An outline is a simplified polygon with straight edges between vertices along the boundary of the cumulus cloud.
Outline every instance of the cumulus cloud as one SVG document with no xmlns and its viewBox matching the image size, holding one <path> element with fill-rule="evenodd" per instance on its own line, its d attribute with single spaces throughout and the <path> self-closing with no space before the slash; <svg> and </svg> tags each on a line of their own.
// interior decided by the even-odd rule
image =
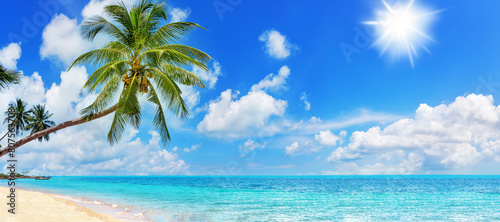
<svg viewBox="0 0 500 222">
<path fill-rule="evenodd" d="M 198 67 L 194 66 L 193 67 L 192 72 L 198 76 L 205 84 L 208 88 L 213 89 L 218 80 L 218 77 L 222 75 L 221 68 L 222 68 L 219 62 L 215 60 L 212 64 L 212 68 L 207 72 Z"/>
<path fill-rule="evenodd" d="M 80 125 L 64 129 L 50 135 L 51 141 L 40 143 L 33 141 L 19 148 L 16 152 L 18 158 L 24 161 L 23 168 L 47 171 L 54 175 L 71 175 L 146 174 L 184 174 L 189 173 L 187 164 L 176 155 L 165 150 L 159 145 L 160 137 L 156 131 L 150 131 L 151 139 L 147 142 L 142 142 L 141 138 L 137 137 L 138 130 L 130 128 L 125 131 L 121 143 L 116 146 L 110 147 L 106 138 L 112 119 L 113 115 L 109 115 L 102 118 Z M 19 97 L 26 101 L 29 106 L 46 103 L 46 108 L 54 114 L 52 118 L 57 124 L 70 119 L 78 117 L 78 111 L 92 102 L 96 94 L 90 94 L 80 97 L 79 90 L 88 76 L 84 67 L 76 67 L 68 72 L 61 72 L 61 83 L 52 85 L 47 91 L 44 87 L 44 82 L 37 71 L 30 76 L 24 76 L 21 83 L 0 92 L 0 109 L 6 110 L 9 103 Z"/>
<path fill-rule="evenodd" d="M 14 70 L 18 69 L 17 68 L 17 62 L 21 56 L 22 51 L 21 50 L 20 43 L 11 43 L 1 49 L 0 50 L 0 64 L 6 68 Z"/>
<path fill-rule="evenodd" d="M 65 71 L 61 72 L 61 82 L 59 85 L 55 83 L 52 84 L 51 88 L 47 90 L 46 95 L 46 102 L 47 106 L 54 114 L 54 119 L 56 122 L 60 122 L 74 118 L 78 117 L 77 112 L 73 106 L 74 103 L 80 102 L 83 98 L 79 96 L 81 88 L 87 80 L 88 76 L 86 68 L 82 66 L 72 68 L 70 71 Z"/>
<path fill-rule="evenodd" d="M 265 131 L 271 135 L 274 129 L 266 129 L 270 118 L 274 116 L 282 116 L 287 106 L 287 101 L 277 99 L 263 91 L 265 90 L 283 86 L 285 80 L 274 80 L 289 76 L 290 71 L 287 66 L 283 66 L 280 71 L 278 76 L 269 75 L 257 84 L 253 85 L 247 95 L 245 95 L 238 99 L 239 91 L 234 93 L 229 89 L 221 93 L 220 97 L 215 100 L 210 102 L 208 106 L 208 112 L 202 121 L 197 126 L 198 131 L 214 136 L 221 137 L 221 136 L 233 138 L 239 137 L 256 135 Z"/>
<path fill-rule="evenodd" d="M 256 133 L 267 125 L 266 124 L 271 116 L 282 116 L 287 106 L 287 102 L 282 100 L 276 99 L 262 91 L 252 91 L 239 99 L 236 99 L 239 92 L 233 93 L 231 88 L 221 93 L 220 97 L 209 104 L 208 112 L 202 121 L 198 124 L 197 128 L 199 132 L 207 133 L 216 136 L 238 137 L 249 136 Z"/>
<path fill-rule="evenodd" d="M 200 144 L 196 144 L 198 145 L 193 145 L 189 148 L 185 148 L 182 150 L 186 153 L 193 152 L 191 151 L 195 151 L 202 145 Z"/>
<path fill-rule="evenodd" d="M 250 139 L 248 139 L 243 145 L 239 147 L 240 152 L 242 157 L 251 152 L 257 149 L 263 149 L 267 146 L 267 142 L 261 143 L 255 142 L 254 140 Z"/>
<path fill-rule="evenodd" d="M 50 59 L 57 63 L 61 63 L 66 66 L 70 65 L 79 55 L 94 49 L 102 47 L 109 40 L 107 36 L 99 35 L 91 42 L 82 39 L 80 35 L 79 24 L 76 18 L 72 19 L 62 13 L 54 16 L 49 24 L 44 29 L 42 35 L 42 45 L 40 49 L 40 54 L 42 59 Z M 108 16 L 104 14 L 104 8 L 106 5 L 115 4 L 116 0 L 91 0 L 84 8 L 81 12 L 83 19 L 83 21 L 95 15 L 101 15 L 110 20 Z M 138 0 L 124 0 L 126 7 L 130 9 Z"/>
<path fill-rule="evenodd" d="M 396 150 L 388 152 L 378 155 L 377 160 L 385 160 L 389 161 L 394 159 L 396 157 L 404 157 L 406 154 L 403 150 L 399 149 Z"/>
<path fill-rule="evenodd" d="M 286 80 L 290 74 L 290 70 L 288 66 L 284 66 L 282 67 L 281 67 L 277 75 L 272 74 L 272 73 L 268 75 L 262 80 L 258 83 L 252 86 L 251 89 L 253 91 L 264 90 L 274 90 L 274 91 L 285 88 Z"/>
<path fill-rule="evenodd" d="M 68 18 L 65 14 L 60 14 L 53 17 L 51 21 L 44 29 L 42 35 L 42 44 L 40 50 L 41 59 L 49 58 L 61 62 L 65 65 L 70 65 L 77 57 L 93 48 L 93 43 L 83 40 L 80 36 L 77 20 Z"/>
<path fill-rule="evenodd" d="M 89 18 L 92 16 L 97 15 L 103 16 L 104 14 L 104 7 L 108 5 L 114 4 L 118 1 L 114 0 L 91 0 L 84 8 L 81 13 L 81 14 L 84 19 Z M 128 9 L 130 9 L 137 0 L 123 0 L 123 1 Z"/>
<path fill-rule="evenodd" d="M 218 80 L 218 78 L 221 74 L 221 65 L 215 60 L 212 64 L 212 69 L 208 72 L 205 71 L 197 67 L 193 66 L 192 72 L 199 76 L 200 78 L 205 84 L 209 89 L 213 89 Z M 200 92 L 197 87 L 183 85 L 179 84 L 179 86 L 182 92 L 182 97 L 185 101 L 189 109 L 191 110 L 199 104 L 200 100 Z M 200 108 L 194 110 L 194 114 L 200 112 Z M 189 116 L 193 118 L 193 115 Z"/>
<path fill-rule="evenodd" d="M 304 104 L 304 109 L 307 111 L 309 111 L 311 107 L 311 104 L 308 102 L 306 93 L 304 92 L 303 92 L 300 97 L 300 99 Z"/>
<path fill-rule="evenodd" d="M 352 153 L 345 147 L 339 147 L 332 152 L 327 159 L 328 162 L 341 161 L 345 160 L 349 160 L 358 159 L 362 157 L 363 156 L 359 153 Z"/>
<path fill-rule="evenodd" d="M 343 138 L 347 135 L 346 131 L 341 131 L 339 135 L 339 136 L 334 135 L 331 131 L 327 130 L 325 131 L 320 131 L 320 133 L 316 135 L 315 136 L 315 140 L 320 144 L 326 146 L 334 146 L 338 143 L 337 142 L 341 143 L 343 142 Z"/>
<path fill-rule="evenodd" d="M 291 156 L 295 156 L 299 150 L 299 146 L 298 142 L 295 142 L 290 145 L 285 147 L 285 151 L 287 155 Z"/>
<path fill-rule="evenodd" d="M 469 94 L 471 95 L 457 97 L 453 103 L 432 107 L 422 103 L 417 110 L 414 117 L 401 119 L 389 125 L 383 129 L 377 126 L 365 131 L 358 131 L 353 133 L 350 138 L 350 144 L 345 147 L 341 147 L 333 151 L 328 160 L 331 161 L 343 159 L 351 159 L 361 157 L 363 153 L 374 153 L 387 152 L 397 149 L 420 152 L 426 160 L 449 169 L 457 169 L 477 165 L 480 161 L 497 160 L 500 155 L 500 107 L 494 105 L 492 96 Z"/>
<path fill-rule="evenodd" d="M 286 155 L 293 156 L 291 157 L 302 155 L 307 155 L 313 153 L 319 152 L 324 146 L 320 145 L 313 140 L 307 138 L 309 137 L 294 137 L 290 139 L 295 139 L 297 140 L 290 145 L 285 147 L 285 151 Z"/>
<path fill-rule="evenodd" d="M 258 37 L 260 41 L 265 43 L 266 52 L 273 58 L 282 59 L 289 57 L 292 52 L 298 49 L 296 45 L 289 42 L 286 37 L 277 31 L 273 29 L 265 31 Z"/>
<path fill-rule="evenodd" d="M 195 87 L 183 85 L 179 84 L 179 87 L 182 93 L 181 95 L 184 100 L 189 108 L 190 109 L 191 109 L 200 103 L 200 93 Z"/>
<path fill-rule="evenodd" d="M 20 84 L 15 84 L 4 90 L 0 91 L 0 98 L 2 98 L 0 101 L 0 110 L 7 110 L 9 103 L 14 102 L 16 98 L 21 98 L 25 101 L 30 105 L 41 103 L 45 101 L 45 91 L 44 84 L 41 77 L 37 71 L 30 76 L 23 76 Z"/>
<path fill-rule="evenodd" d="M 178 8 L 173 8 L 169 13 L 171 17 L 170 23 L 180 22 L 184 22 L 188 18 L 191 13 L 191 9 L 189 8 L 184 9 Z"/>
<path fill-rule="evenodd" d="M 314 116 L 308 121 L 313 124 L 317 123 L 321 123 L 323 121 L 318 117 Z"/>
</svg>

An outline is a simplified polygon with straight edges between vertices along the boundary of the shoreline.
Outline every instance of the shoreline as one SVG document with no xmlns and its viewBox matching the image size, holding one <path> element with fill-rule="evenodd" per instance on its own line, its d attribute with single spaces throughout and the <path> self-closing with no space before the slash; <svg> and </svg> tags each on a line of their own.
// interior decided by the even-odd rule
<svg viewBox="0 0 500 222">
<path fill-rule="evenodd" d="M 126 217 L 124 218 L 113 216 L 114 215 L 120 216 L 132 212 L 126 210 L 124 211 L 117 210 L 115 205 L 111 205 L 100 202 L 95 202 L 80 200 L 78 198 L 56 194 L 47 193 L 42 191 L 32 191 L 16 188 L 15 193 L 16 196 L 15 201 L 16 205 L 14 214 L 9 213 L 10 206 L 6 204 L 1 204 L 0 211 L 0 218 L 5 218 L 4 222 L 27 221 L 37 221 L 44 222 L 61 221 L 76 222 L 80 221 L 85 222 L 114 222 L 137 221 L 133 218 Z M 10 192 L 9 188 L 4 186 L 0 186 L 0 194 L 7 196 Z M 100 206 L 105 213 L 96 210 Z"/>
</svg>

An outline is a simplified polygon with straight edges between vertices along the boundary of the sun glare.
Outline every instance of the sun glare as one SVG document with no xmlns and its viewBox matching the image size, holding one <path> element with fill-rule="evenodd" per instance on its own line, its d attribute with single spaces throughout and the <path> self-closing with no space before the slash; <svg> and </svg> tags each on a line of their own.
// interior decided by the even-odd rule
<svg viewBox="0 0 500 222">
<path fill-rule="evenodd" d="M 404 2 L 399 1 L 394 4 L 390 5 L 384 0 L 382 0 L 383 8 L 375 10 L 376 20 L 364 22 L 364 24 L 375 26 L 375 31 L 377 38 L 373 44 L 376 47 L 380 50 L 380 56 L 389 53 L 393 59 L 398 59 L 402 57 L 407 57 L 414 68 L 414 58 L 417 58 L 419 50 L 423 50 L 431 54 L 426 45 L 429 41 L 436 41 L 430 37 L 429 30 L 430 23 L 434 20 L 436 15 L 440 11 L 430 11 L 417 4 L 412 0 Z"/>
</svg>

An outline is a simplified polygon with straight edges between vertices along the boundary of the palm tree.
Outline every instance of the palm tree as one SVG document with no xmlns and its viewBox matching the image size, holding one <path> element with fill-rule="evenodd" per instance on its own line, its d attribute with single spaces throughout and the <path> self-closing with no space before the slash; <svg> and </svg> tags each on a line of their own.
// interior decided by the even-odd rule
<svg viewBox="0 0 500 222">
<path fill-rule="evenodd" d="M 67 127 L 94 120 L 115 112 L 107 138 L 111 145 L 119 141 L 125 128 L 129 124 L 136 128 L 140 126 L 141 112 L 138 95 L 145 95 L 147 100 L 156 106 L 156 110 L 153 124 L 160 134 L 164 145 L 171 138 L 165 121 L 163 104 L 181 118 L 187 117 L 189 112 L 186 104 L 181 96 L 181 91 L 178 84 L 191 86 L 206 87 L 197 75 L 184 69 L 193 65 L 208 71 L 208 63 L 211 58 L 205 53 L 197 49 L 176 43 L 192 29 L 204 28 L 193 22 L 179 22 L 160 25 L 167 20 L 166 3 L 153 3 L 149 0 L 142 0 L 128 10 L 123 2 L 104 7 L 104 13 L 111 21 L 102 16 L 93 16 L 83 23 L 81 27 L 81 33 L 84 38 L 91 41 L 99 34 L 105 34 L 113 39 L 102 48 L 85 53 L 76 59 L 69 69 L 76 65 L 87 64 L 99 66 L 88 79 L 83 88 L 93 92 L 101 88 L 95 101 L 89 106 L 81 110 L 81 118 L 68 121 L 33 134 L 16 142 L 13 147 L 14 149 L 39 137 Z M 118 92 L 120 92 L 117 103 L 109 108 Z M 5 148 L 0 151 L 0 157 L 9 152 Z"/>
<path fill-rule="evenodd" d="M 20 82 L 22 75 L 18 72 L 10 70 L 7 69 L 0 65 L 0 90 L 1 90 L 7 87 L 12 84 L 17 84 Z"/>
<path fill-rule="evenodd" d="M 18 135 L 22 135 L 23 131 L 26 129 L 25 127 L 29 120 L 30 116 L 30 112 L 26 109 L 27 103 L 24 101 L 18 98 L 15 103 L 13 103 L 9 104 L 9 110 L 15 110 L 12 112 L 6 111 L 5 114 L 7 117 L 5 118 L 3 123 L 5 124 L 7 121 L 9 125 L 11 125 L 15 130 L 15 134 Z"/>
<path fill-rule="evenodd" d="M 50 113 L 46 110 L 45 109 L 45 105 L 41 106 L 43 105 L 38 104 L 28 111 L 31 115 L 28 121 L 29 124 L 24 128 L 27 130 L 31 130 L 30 134 L 34 134 L 35 133 L 49 128 L 55 125 L 54 121 L 51 121 L 50 118 L 53 114 L 54 113 Z M 44 138 L 47 141 L 49 141 L 49 134 L 44 135 L 38 138 L 38 142 L 42 142 Z"/>
</svg>

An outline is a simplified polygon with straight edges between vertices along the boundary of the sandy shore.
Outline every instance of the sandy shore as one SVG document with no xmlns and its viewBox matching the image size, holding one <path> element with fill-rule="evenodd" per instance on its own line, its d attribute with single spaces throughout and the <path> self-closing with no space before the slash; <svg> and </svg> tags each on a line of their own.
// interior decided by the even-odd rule
<svg viewBox="0 0 500 222">
<path fill-rule="evenodd" d="M 16 202 L 15 216 L 7 211 L 11 208 L 6 204 L 8 200 L 7 196 L 11 193 L 7 187 L 0 187 L 0 194 L 2 198 L 0 210 L 0 215 L 1 221 L 6 222 L 52 222 L 56 221 L 65 222 L 99 222 L 103 221 L 108 222 L 117 222 L 121 221 L 109 215 L 98 213 L 90 209 L 78 205 L 72 201 L 54 197 L 50 195 L 42 193 L 29 191 L 16 190 L 15 195 L 16 195 L 15 204 Z"/>
</svg>

